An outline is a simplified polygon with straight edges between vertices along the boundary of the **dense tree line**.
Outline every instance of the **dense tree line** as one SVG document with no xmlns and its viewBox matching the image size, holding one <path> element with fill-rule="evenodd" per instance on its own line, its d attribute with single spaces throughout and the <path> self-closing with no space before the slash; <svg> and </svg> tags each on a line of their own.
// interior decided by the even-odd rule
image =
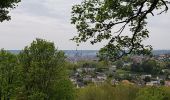
<svg viewBox="0 0 170 100">
<path fill-rule="evenodd" d="M 19 79 L 18 78 L 18 71 L 19 71 L 18 69 L 19 65 L 18 67 L 17 57 L 14 55 L 4 50 L 1 50 L 0 53 L 0 99 L 4 98 L 2 99 L 6 100 L 10 100 L 10 98 L 14 96 L 17 88 Z"/>
<path fill-rule="evenodd" d="M 157 61 L 153 60 L 147 60 L 141 63 L 142 64 L 136 63 L 138 64 L 134 63 L 132 64 L 131 67 L 131 71 L 137 72 L 141 72 L 149 74 L 154 74 L 152 75 L 160 74 L 162 70 L 161 66 L 159 65 Z"/>
<path fill-rule="evenodd" d="M 162 74 L 162 70 L 167 68 L 168 70 L 169 62 L 165 62 L 159 61 L 155 59 L 148 59 L 138 62 L 134 61 L 133 62 L 131 58 L 131 61 L 127 61 L 123 59 L 120 60 L 115 61 L 117 62 L 112 63 L 117 66 L 118 69 L 120 69 L 133 72 L 140 73 L 150 74 L 155 75 Z M 129 57 L 128 59 L 130 59 Z"/>
</svg>

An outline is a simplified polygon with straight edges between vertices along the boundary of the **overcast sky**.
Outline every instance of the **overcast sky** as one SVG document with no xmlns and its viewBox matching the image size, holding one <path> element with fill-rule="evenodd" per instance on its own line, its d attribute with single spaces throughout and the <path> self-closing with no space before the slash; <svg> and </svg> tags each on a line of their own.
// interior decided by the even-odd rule
<svg viewBox="0 0 170 100">
<path fill-rule="evenodd" d="M 17 9 L 12 10 L 10 14 L 12 16 L 12 20 L 10 21 L 6 21 L 2 23 L 0 23 L 0 48 L 11 49 L 22 49 L 27 45 L 28 45 L 34 40 L 37 38 L 41 38 L 54 42 L 56 46 L 60 49 L 65 50 L 75 50 L 77 45 L 73 42 L 68 39 L 70 39 L 75 35 L 76 31 L 76 29 L 70 24 L 71 8 L 74 4 L 78 4 L 83 0 L 22 0 L 22 2 L 18 5 Z M 148 27 L 150 31 L 150 38 L 146 41 L 144 42 L 147 44 L 151 44 L 152 45 L 154 49 L 170 49 L 170 11 L 167 12 L 169 13 L 156 16 L 152 17 L 149 21 Z M 104 44 L 105 43 L 98 44 L 93 46 L 88 43 L 86 43 L 77 48 L 81 50 L 84 49 L 89 50 L 93 49 L 96 50 L 103 46 Z"/>
</svg>

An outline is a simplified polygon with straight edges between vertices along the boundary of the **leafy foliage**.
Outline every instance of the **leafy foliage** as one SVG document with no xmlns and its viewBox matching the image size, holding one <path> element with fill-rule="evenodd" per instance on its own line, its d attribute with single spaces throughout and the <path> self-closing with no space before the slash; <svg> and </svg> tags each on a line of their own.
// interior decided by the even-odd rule
<svg viewBox="0 0 170 100">
<path fill-rule="evenodd" d="M 88 87 L 81 89 L 78 91 L 78 96 L 76 100 L 134 100 L 136 96 L 136 92 L 138 91 L 138 88 L 134 86 L 130 85 L 124 85 L 112 86 L 111 84 L 105 83 L 105 84 L 97 86 L 93 85 L 88 86 Z"/>
<path fill-rule="evenodd" d="M 16 7 L 17 3 L 18 3 L 22 0 L 0 0 L 0 22 L 3 22 L 5 20 L 9 20 L 12 18 L 7 14 L 9 14 L 9 10 L 12 9 L 14 9 Z"/>
<path fill-rule="evenodd" d="M 72 100 L 74 91 L 71 90 L 74 89 L 70 86 L 71 84 L 68 79 L 67 75 L 65 72 L 65 68 L 64 66 L 65 62 L 65 58 L 64 53 L 55 49 L 54 43 L 48 42 L 44 40 L 40 39 L 36 39 L 36 41 L 33 41 L 29 47 L 27 46 L 19 55 L 19 59 L 22 69 L 21 73 L 22 77 L 21 78 L 23 86 L 22 85 L 21 92 L 21 96 L 23 96 L 18 98 L 22 98 L 25 100 L 45 100 L 43 99 L 50 100 L 57 100 L 55 99 L 64 100 Z M 60 93 L 64 93 L 64 95 L 62 94 Z"/>
<path fill-rule="evenodd" d="M 141 89 L 138 93 L 138 98 L 137 96 L 136 100 L 169 100 L 170 98 L 168 95 L 169 93 L 163 90 L 162 88 L 158 87 L 148 87 Z"/>
<path fill-rule="evenodd" d="M 13 97 L 14 97 L 17 85 L 18 76 L 17 72 L 18 73 L 17 67 L 18 65 L 17 61 L 16 56 L 2 49 L 0 52 L 0 99 L 3 98 L 5 99 L 3 100 L 8 100 L 12 98 Z"/>
<path fill-rule="evenodd" d="M 132 64 L 131 67 L 131 71 L 136 72 L 141 72 L 154 75 L 157 75 L 161 73 L 162 69 L 158 62 L 155 60 L 147 60 L 141 63 L 142 64 L 136 63 L 138 64 Z"/>
<path fill-rule="evenodd" d="M 92 45 L 93 44 L 107 40 L 108 44 L 100 50 L 99 55 L 101 57 L 105 59 L 111 60 L 115 60 L 120 58 L 125 55 L 132 54 L 130 53 L 139 54 L 150 54 L 151 49 L 153 48 L 149 45 L 146 46 L 142 44 L 143 40 L 149 37 L 149 32 L 146 28 L 147 22 L 147 18 L 149 14 L 154 15 L 154 12 L 160 11 L 161 12 L 157 14 L 160 14 L 167 11 L 168 10 L 168 6 L 166 5 L 170 2 L 163 0 L 83 0 L 83 2 L 82 3 L 78 5 L 74 5 L 72 9 L 72 14 L 71 23 L 75 25 L 77 29 L 78 35 L 72 39 L 78 43 L 85 42 L 90 39 Z M 127 26 L 132 34 L 128 35 L 123 32 L 124 31 Z M 120 27 L 120 29 L 119 30 L 115 30 L 115 26 L 116 28 Z"/>
<path fill-rule="evenodd" d="M 107 84 L 100 85 L 96 86 L 97 85 L 91 85 L 87 87 L 78 90 L 78 91 L 77 99 L 75 100 L 169 100 L 170 98 L 170 88 L 168 87 L 139 87 L 134 85 L 122 84 L 114 86 L 111 86 L 113 85 L 107 83 Z"/>
</svg>

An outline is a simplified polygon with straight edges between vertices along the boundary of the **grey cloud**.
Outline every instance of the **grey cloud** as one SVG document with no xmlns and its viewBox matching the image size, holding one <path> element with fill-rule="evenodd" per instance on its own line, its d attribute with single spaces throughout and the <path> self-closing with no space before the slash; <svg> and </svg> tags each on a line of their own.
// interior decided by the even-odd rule
<svg viewBox="0 0 170 100">
<path fill-rule="evenodd" d="M 56 46 L 58 46 L 60 50 L 61 49 L 75 49 L 76 47 L 75 43 L 69 40 L 70 39 L 75 35 L 76 31 L 76 30 L 70 23 L 71 9 L 72 5 L 76 4 L 81 2 L 83 0 L 22 0 L 22 1 L 17 8 L 11 12 L 12 20 L 8 22 L 4 22 L 0 24 L 0 48 L 13 49 L 21 49 L 25 46 L 29 44 L 33 40 L 38 37 L 53 41 L 55 42 Z M 170 46 L 168 46 L 168 43 L 170 43 L 170 38 L 169 40 L 170 34 L 169 35 L 170 29 L 170 11 L 166 14 L 164 14 L 159 16 L 155 16 L 151 18 L 148 19 L 149 23 L 148 22 L 148 27 L 150 31 L 150 38 L 144 43 L 148 44 L 152 44 L 155 49 L 170 49 Z M 82 49 L 98 49 L 102 47 L 106 42 L 102 42 L 104 43 L 98 44 L 93 46 L 88 43 L 84 43 L 79 47 L 77 48 Z"/>
<path fill-rule="evenodd" d="M 40 0 L 42 1 L 38 0 L 23 0 L 20 5 L 18 9 L 17 7 L 16 13 L 24 13 L 35 16 L 45 16 L 57 19 L 61 19 L 62 20 L 67 18 L 70 17 L 71 12 L 71 8 L 73 4 L 79 3 L 82 0 Z"/>
</svg>

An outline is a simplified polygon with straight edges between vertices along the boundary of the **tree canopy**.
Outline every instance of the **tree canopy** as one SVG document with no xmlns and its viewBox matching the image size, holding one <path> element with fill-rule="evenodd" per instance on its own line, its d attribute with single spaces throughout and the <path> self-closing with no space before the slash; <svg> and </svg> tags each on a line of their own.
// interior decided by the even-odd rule
<svg viewBox="0 0 170 100">
<path fill-rule="evenodd" d="M 149 15 L 161 14 L 165 12 L 167 12 L 168 8 L 169 1 L 163 0 L 83 0 L 82 4 L 74 5 L 72 9 L 72 14 L 71 23 L 75 25 L 77 29 L 78 35 L 72 39 L 78 43 L 85 42 L 89 40 L 90 40 L 91 44 L 93 44 L 107 40 L 108 42 L 100 51 L 99 57 L 103 57 L 108 59 L 111 60 L 115 60 L 121 58 L 122 56 L 134 53 L 135 54 L 150 54 L 152 49 L 152 46 L 142 44 L 143 40 L 149 37 L 149 32 L 146 27 L 147 23 L 147 19 Z M 129 35 L 124 31 L 126 27 L 129 28 L 130 35 Z M 119 28 L 118 30 L 115 28 Z"/>
<path fill-rule="evenodd" d="M 73 91 L 72 86 L 70 80 L 69 80 L 66 72 L 65 71 L 65 56 L 63 52 L 56 49 L 55 48 L 54 43 L 46 41 L 42 39 L 36 39 L 36 40 L 32 42 L 30 46 L 25 47 L 23 51 L 19 54 L 19 60 L 22 68 L 21 75 L 22 76 L 21 78 L 23 86 L 21 90 L 22 91 L 21 94 L 20 98 L 23 98 L 25 100 L 57 100 L 72 100 L 74 96 L 73 95 Z"/>
<path fill-rule="evenodd" d="M 15 92 L 13 91 L 16 91 L 17 81 L 18 78 L 17 73 L 17 62 L 16 55 L 11 54 L 11 53 L 6 51 L 2 49 L 1 51 L 0 49 L 0 100 L 3 98 L 5 100 L 10 100 L 13 96 L 14 94 L 15 96 Z"/>
<path fill-rule="evenodd" d="M 5 20 L 9 20 L 12 18 L 7 14 L 9 14 L 9 10 L 12 9 L 14 9 L 16 7 L 17 3 L 18 3 L 22 0 L 0 0 L 0 22 L 3 22 Z"/>
</svg>

